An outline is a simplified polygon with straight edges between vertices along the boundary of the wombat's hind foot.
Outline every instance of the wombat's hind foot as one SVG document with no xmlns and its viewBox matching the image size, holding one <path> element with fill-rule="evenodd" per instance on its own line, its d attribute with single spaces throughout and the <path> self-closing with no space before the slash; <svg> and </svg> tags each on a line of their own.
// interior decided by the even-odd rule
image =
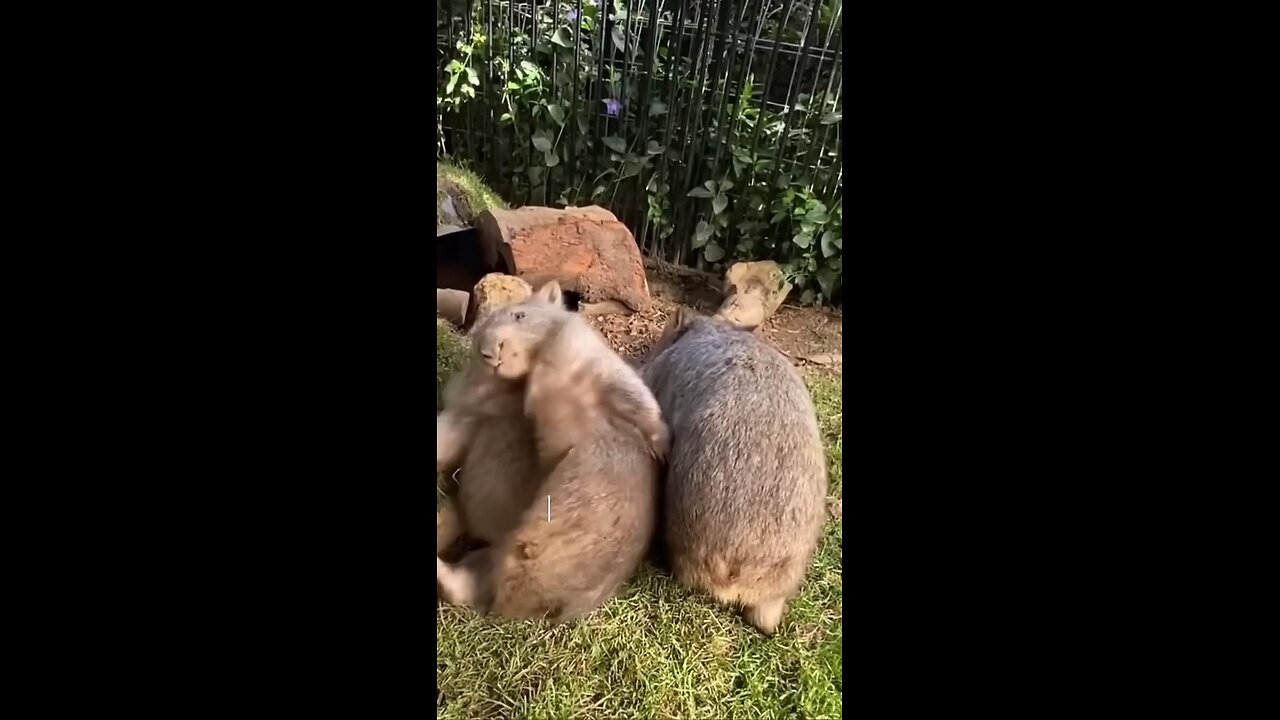
<svg viewBox="0 0 1280 720">
<path fill-rule="evenodd" d="M 474 606 L 480 603 L 481 597 L 480 579 L 473 569 L 465 567 L 451 567 L 437 556 L 437 581 L 444 599 L 453 604 L 465 606 Z"/>
<path fill-rule="evenodd" d="M 745 619 L 767 636 L 772 636 L 776 631 L 781 621 L 786 603 L 786 598 L 778 598 L 746 606 L 743 612 Z"/>
</svg>

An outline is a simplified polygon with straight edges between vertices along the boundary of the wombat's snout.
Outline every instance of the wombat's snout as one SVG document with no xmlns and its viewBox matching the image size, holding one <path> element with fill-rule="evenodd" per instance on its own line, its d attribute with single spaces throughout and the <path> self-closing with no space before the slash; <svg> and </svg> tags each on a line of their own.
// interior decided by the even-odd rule
<svg viewBox="0 0 1280 720">
<path fill-rule="evenodd" d="M 492 349 L 485 348 L 481 348 L 480 353 L 485 362 L 494 367 L 501 365 L 501 351 L 503 342 L 499 340 L 493 344 Z"/>
</svg>

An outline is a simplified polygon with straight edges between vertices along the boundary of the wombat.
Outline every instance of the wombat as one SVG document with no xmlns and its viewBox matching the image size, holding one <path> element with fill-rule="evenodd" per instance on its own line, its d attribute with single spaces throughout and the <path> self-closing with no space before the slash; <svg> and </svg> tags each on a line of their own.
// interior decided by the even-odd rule
<svg viewBox="0 0 1280 720">
<path fill-rule="evenodd" d="M 549 496 L 550 510 L 537 501 L 525 511 L 517 528 L 482 556 L 473 555 L 454 567 L 437 558 L 437 578 L 446 599 L 459 604 L 488 605 L 490 612 L 509 617 L 546 617 L 553 621 L 570 620 L 598 608 L 635 572 L 653 534 L 660 454 L 665 451 L 668 434 L 655 399 L 639 377 L 582 318 L 562 308 L 559 286 L 553 282 L 540 289 L 531 300 L 496 311 L 475 334 L 476 346 L 498 377 L 526 381 L 524 412 L 533 422 L 539 466 L 546 475 L 536 496 Z"/>
<path fill-rule="evenodd" d="M 798 590 L 815 550 L 823 521 L 828 478 L 814 405 L 802 379 L 785 357 L 749 332 L 685 310 L 668 328 L 641 372 L 659 402 L 672 436 L 663 500 L 663 537 L 675 576 L 685 586 L 706 591 L 723 603 L 743 605 L 746 620 L 769 636 L 777 630 L 788 599 Z"/>
</svg>

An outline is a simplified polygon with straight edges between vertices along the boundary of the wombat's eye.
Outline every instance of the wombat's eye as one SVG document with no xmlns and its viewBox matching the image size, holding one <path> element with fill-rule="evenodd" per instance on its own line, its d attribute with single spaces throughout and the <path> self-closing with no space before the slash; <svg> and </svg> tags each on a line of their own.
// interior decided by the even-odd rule
<svg viewBox="0 0 1280 720">
<path fill-rule="evenodd" d="M 521 320 L 525 317 L 525 313 L 523 312 L 516 312 L 514 315 L 514 319 L 517 321 Z"/>
</svg>

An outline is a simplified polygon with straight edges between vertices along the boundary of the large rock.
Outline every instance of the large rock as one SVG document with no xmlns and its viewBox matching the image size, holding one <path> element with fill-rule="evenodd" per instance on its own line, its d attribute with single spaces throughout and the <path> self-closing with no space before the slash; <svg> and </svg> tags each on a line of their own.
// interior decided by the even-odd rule
<svg viewBox="0 0 1280 720">
<path fill-rule="evenodd" d="M 489 313 L 496 309 L 524 301 L 532 295 L 532 286 L 521 278 L 499 273 L 491 273 L 483 277 L 474 288 L 475 308 L 472 318 L 472 326 L 479 322 Z"/>
<path fill-rule="evenodd" d="M 606 301 L 617 301 L 631 311 L 647 311 L 652 302 L 641 256 L 633 235 L 612 213 L 601 207 L 561 208 L 527 207 L 512 210 L 490 209 L 480 215 L 477 222 L 483 245 L 497 244 L 510 248 L 517 274 L 535 288 L 551 280 L 557 280 L 564 291 L 577 293 L 581 302 L 607 309 Z"/>
<path fill-rule="evenodd" d="M 754 262 L 736 263 L 727 271 L 724 290 L 726 298 L 716 315 L 739 327 L 757 328 L 777 310 L 792 289 L 780 267 L 773 261 Z"/>
</svg>

